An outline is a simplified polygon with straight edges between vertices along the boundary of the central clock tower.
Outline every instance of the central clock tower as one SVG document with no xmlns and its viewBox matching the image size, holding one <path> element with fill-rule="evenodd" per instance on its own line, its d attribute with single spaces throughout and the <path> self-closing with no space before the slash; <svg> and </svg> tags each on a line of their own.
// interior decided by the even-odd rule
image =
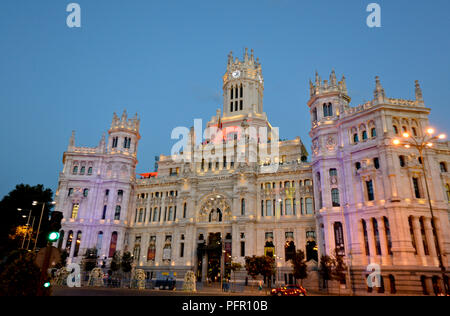
<svg viewBox="0 0 450 316">
<path fill-rule="evenodd" d="M 222 123 L 224 127 L 236 125 L 240 125 L 244 121 L 250 125 L 262 126 L 267 127 L 267 118 L 263 110 L 263 103 L 264 81 L 261 69 L 261 65 L 257 57 L 256 61 L 252 49 L 250 56 L 246 47 L 243 59 L 234 58 L 232 52 L 228 55 L 227 69 L 223 79 L 223 112 Z"/>
</svg>

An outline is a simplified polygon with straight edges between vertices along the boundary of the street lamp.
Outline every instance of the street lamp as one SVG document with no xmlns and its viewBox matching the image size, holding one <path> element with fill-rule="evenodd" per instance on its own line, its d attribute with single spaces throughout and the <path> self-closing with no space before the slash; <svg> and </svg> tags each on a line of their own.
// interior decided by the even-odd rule
<svg viewBox="0 0 450 316">
<path fill-rule="evenodd" d="M 33 252 L 35 252 L 38 238 L 43 214 L 46 202 L 43 202 L 33 201 L 32 205 L 35 206 L 39 204 L 42 204 L 42 208 L 40 217 L 38 226 L 37 233 L 33 249 Z M 53 201 L 49 204 L 55 205 L 56 203 L 57 202 Z"/>
<path fill-rule="evenodd" d="M 27 226 L 27 233 L 26 235 L 28 235 L 29 227 L 29 223 L 31 215 L 31 210 L 30 208 L 29 213 L 26 226 Z M 24 247 L 24 243 L 25 243 L 26 236 L 24 236 L 22 243 L 21 249 L 25 248 Z M 19 212 L 23 210 L 21 208 L 17 208 L 17 209 Z M 23 215 L 23 217 L 26 217 L 26 215 Z"/>
<path fill-rule="evenodd" d="M 433 147 L 438 142 L 446 139 L 446 135 L 444 134 L 435 135 L 436 132 L 434 128 L 428 127 L 421 137 L 416 135 L 413 136 L 406 132 L 402 134 L 402 139 L 394 139 L 393 144 L 397 146 L 402 145 L 409 150 L 412 147 L 416 148 L 419 152 L 421 168 L 424 176 L 427 196 L 430 211 L 431 215 L 431 222 L 433 233 L 436 239 L 436 249 L 440 268 L 442 272 L 442 280 L 444 284 L 445 293 L 449 293 L 445 279 L 445 267 L 443 263 L 441 250 L 435 225 L 434 219 L 434 215 L 431 201 L 430 196 L 428 183 L 425 165 L 424 155 L 424 151 Z"/>
</svg>

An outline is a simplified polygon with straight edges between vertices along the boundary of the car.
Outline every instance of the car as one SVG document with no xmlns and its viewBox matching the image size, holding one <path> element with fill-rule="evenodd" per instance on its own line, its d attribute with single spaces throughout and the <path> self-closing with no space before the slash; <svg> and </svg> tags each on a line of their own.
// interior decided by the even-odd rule
<svg viewBox="0 0 450 316">
<path fill-rule="evenodd" d="M 293 285 L 285 285 L 271 290 L 271 295 L 274 296 L 306 296 L 307 294 L 306 290 L 301 286 Z"/>
</svg>

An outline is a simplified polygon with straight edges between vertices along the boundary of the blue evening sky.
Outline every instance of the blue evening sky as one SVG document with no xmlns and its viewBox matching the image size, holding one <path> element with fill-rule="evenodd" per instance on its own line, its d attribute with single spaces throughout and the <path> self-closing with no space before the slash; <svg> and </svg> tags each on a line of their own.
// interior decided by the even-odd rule
<svg viewBox="0 0 450 316">
<path fill-rule="evenodd" d="M 2 0 L 0 4 L 0 140 L 2 151 L 0 157 L 0 198 L 19 183 L 42 184 L 56 191 L 63 153 L 66 149 L 72 130 L 76 130 L 76 145 L 96 146 L 102 135 L 109 128 L 114 110 L 120 115 L 125 108 L 129 114 L 139 113 L 141 120 L 141 139 L 139 147 L 137 172 L 153 171 L 155 154 L 168 154 L 175 141 L 170 139 L 171 130 L 177 126 L 192 126 L 194 117 L 208 120 L 222 104 L 221 78 L 226 68 L 227 54 L 232 51 L 241 58 L 245 47 L 253 48 L 262 63 L 265 85 L 264 109 L 273 125 L 280 127 L 281 138 L 301 137 L 309 149 L 309 113 L 306 104 L 309 97 L 308 79 L 313 78 L 316 68 L 325 80 L 334 67 L 339 78 L 345 74 L 353 106 L 373 98 L 374 78 L 378 74 L 389 97 L 414 99 L 414 80 L 420 80 L 426 102 L 432 109 L 431 122 L 441 130 L 450 134 L 448 125 L 450 92 L 450 18 L 450 1 L 373 0 L 227 0 L 169 0 L 124 0 Z M 82 10 L 82 28 L 72 30 L 66 26 L 66 6 L 71 2 L 79 3 Z M 372 29 L 366 26 L 366 7 L 371 2 L 380 3 L 382 10 L 382 28 Z"/>
</svg>

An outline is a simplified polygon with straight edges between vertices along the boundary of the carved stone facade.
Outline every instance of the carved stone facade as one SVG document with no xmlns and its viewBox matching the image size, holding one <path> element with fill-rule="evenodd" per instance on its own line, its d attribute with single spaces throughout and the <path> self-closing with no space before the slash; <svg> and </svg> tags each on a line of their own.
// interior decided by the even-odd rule
<svg viewBox="0 0 450 316">
<path fill-rule="evenodd" d="M 139 119 L 114 116 L 107 143 L 104 136 L 97 148 L 76 148 L 73 135 L 63 158 L 64 168 L 60 176 L 56 208 L 64 213 L 63 232 L 59 247 L 70 250 L 69 262 L 79 262 L 86 249 L 96 247 L 101 258 L 110 261 L 115 251 L 132 253 L 137 267 L 146 271 L 148 277 L 154 278 L 158 272 L 175 272 L 181 281 L 187 271 L 193 271 L 198 281 L 217 278 L 221 263 L 244 262 L 244 256 L 275 255 L 277 267 L 276 282 L 293 283 L 291 264 L 288 260 L 296 248 L 305 251 L 311 273 L 306 287 L 318 288 L 321 283 L 317 277 L 317 262 L 321 255 L 332 255 L 335 249 L 344 256 L 352 276 L 346 288 L 360 294 L 367 293 L 366 268 L 369 263 L 380 263 L 386 292 L 395 287 L 396 293 L 422 293 L 422 282 L 431 293 L 433 277 L 440 276 L 429 212 L 425 197 L 414 197 L 416 186 L 423 192 L 424 180 L 413 152 L 391 146 L 391 141 L 403 128 L 419 134 L 428 124 L 429 109 L 424 106 L 420 87 L 416 81 L 416 101 L 387 98 L 378 77 L 373 100 L 361 106 L 351 107 L 344 76 L 338 83 L 333 70 L 329 81 L 322 82 L 318 74 L 310 91 L 312 162 L 307 162 L 308 155 L 300 138 L 280 142 L 263 111 L 264 81 L 260 63 L 247 50 L 242 61 L 229 55 L 226 73 L 223 77 L 224 105 L 208 123 L 206 127 L 215 127 L 221 132 L 199 142 L 193 128 L 188 135 L 188 145 L 180 154 L 159 157 L 157 172 L 135 175 L 137 147 L 139 139 Z M 447 268 L 450 249 L 449 222 L 449 193 L 450 174 L 439 165 L 450 161 L 449 143 L 443 143 L 427 153 L 426 159 L 439 240 Z M 257 134 L 257 144 L 253 146 L 247 130 L 265 128 L 270 131 L 266 140 Z M 404 156 L 404 166 L 399 165 L 399 155 Z M 276 154 L 272 154 L 272 144 L 277 144 Z M 246 275 L 241 273 L 237 278 L 243 280 Z"/>
</svg>

